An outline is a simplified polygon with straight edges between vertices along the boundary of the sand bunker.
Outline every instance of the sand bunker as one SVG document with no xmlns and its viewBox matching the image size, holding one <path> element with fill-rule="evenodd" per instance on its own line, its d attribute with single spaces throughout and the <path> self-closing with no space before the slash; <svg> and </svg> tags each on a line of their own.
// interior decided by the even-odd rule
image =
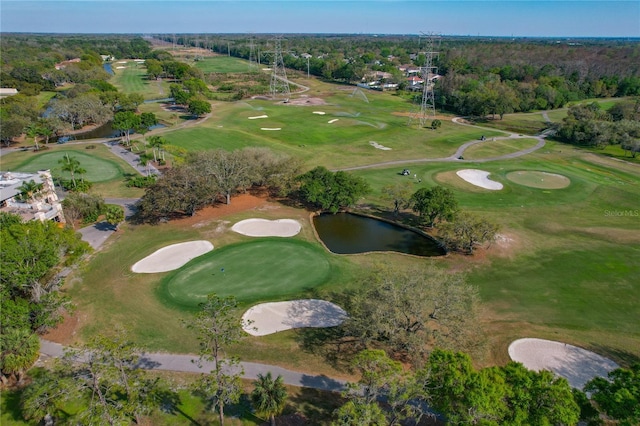
<svg viewBox="0 0 640 426">
<path fill-rule="evenodd" d="M 511 181 L 518 184 L 530 187 L 542 189 L 560 189 L 569 186 L 571 182 L 569 178 L 559 174 L 537 171 L 515 171 L 507 174 L 506 177 Z"/>
<path fill-rule="evenodd" d="M 194 258 L 213 250 L 213 246 L 209 241 L 199 240 L 170 245 L 162 248 L 134 264 L 131 269 L 134 273 L 154 273 L 165 272 L 177 269 L 181 267 Z"/>
<path fill-rule="evenodd" d="M 277 131 L 282 129 L 280 128 L 261 128 L 261 130 L 270 131 Z"/>
<path fill-rule="evenodd" d="M 509 355 L 513 361 L 522 363 L 528 369 L 537 371 L 544 370 L 549 370 L 561 377 L 566 378 L 571 386 L 581 390 L 588 381 L 598 376 L 607 377 L 607 373 L 619 367 L 616 363 L 590 351 L 571 345 L 559 342 L 533 338 L 524 338 L 512 342 L 508 349 Z"/>
<path fill-rule="evenodd" d="M 266 115 L 259 115 L 261 116 L 256 116 L 248 117 L 248 119 L 253 120 L 253 119 L 257 119 L 268 118 L 268 116 Z"/>
<path fill-rule="evenodd" d="M 325 115 L 325 112 L 321 111 L 313 111 L 313 114 L 324 115 Z"/>
<path fill-rule="evenodd" d="M 316 299 L 303 299 L 291 301 L 267 303 L 256 305 L 247 310 L 242 316 L 245 332 L 255 336 L 262 336 L 290 329 L 311 327 L 315 328 L 339 326 L 348 316 L 343 309 L 333 303 Z"/>
<path fill-rule="evenodd" d="M 121 64 L 127 64 L 127 61 L 119 61 L 116 63 Z"/>
<path fill-rule="evenodd" d="M 490 190 L 500 190 L 504 187 L 501 183 L 488 179 L 489 172 L 475 169 L 464 169 L 456 172 L 457 175 L 464 180 L 474 185 Z"/>
<path fill-rule="evenodd" d="M 128 67 L 124 66 L 117 66 L 116 69 L 125 69 Z"/>
<path fill-rule="evenodd" d="M 301 229 L 301 225 L 298 221 L 291 219 L 283 219 L 271 220 L 255 218 L 239 221 L 231 227 L 232 231 L 245 235 L 255 237 L 277 236 L 278 237 L 291 237 L 297 235 Z"/>
<path fill-rule="evenodd" d="M 392 148 L 386 147 L 374 141 L 370 141 L 369 144 L 375 148 L 377 149 L 384 150 L 392 150 Z"/>
<path fill-rule="evenodd" d="M 331 119 L 333 120 L 329 120 L 328 123 L 331 124 L 339 120 L 340 119 Z"/>
</svg>

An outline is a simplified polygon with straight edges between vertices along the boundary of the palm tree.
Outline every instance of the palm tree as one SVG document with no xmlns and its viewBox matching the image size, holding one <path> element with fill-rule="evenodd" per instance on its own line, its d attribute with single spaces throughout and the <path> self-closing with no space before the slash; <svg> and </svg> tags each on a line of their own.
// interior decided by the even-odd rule
<svg viewBox="0 0 640 426">
<path fill-rule="evenodd" d="M 24 181 L 21 186 L 17 188 L 20 192 L 18 198 L 23 201 L 27 201 L 36 200 L 36 196 L 42 191 L 43 187 L 43 183 L 37 183 L 33 180 L 28 181 Z"/>
<path fill-rule="evenodd" d="M 251 396 L 254 407 L 256 411 L 270 417 L 270 425 L 275 426 L 275 416 L 281 414 L 286 405 L 287 393 L 281 374 L 274 381 L 270 371 L 265 375 L 259 374 L 257 380 L 253 382 L 255 387 L 252 392 Z"/>
<path fill-rule="evenodd" d="M 81 167 L 80 163 L 77 159 L 73 157 L 69 157 L 69 155 L 65 153 L 65 158 L 59 160 L 58 162 L 62 165 L 61 170 L 70 172 L 72 181 L 74 188 L 78 187 L 75 180 L 75 173 L 82 174 L 86 173 L 86 170 Z"/>
<path fill-rule="evenodd" d="M 32 138 L 33 138 L 36 152 L 38 150 L 39 150 L 38 140 L 38 136 L 40 136 L 40 128 L 37 124 L 33 123 L 28 125 L 25 129 L 25 133 L 27 137 Z"/>
</svg>

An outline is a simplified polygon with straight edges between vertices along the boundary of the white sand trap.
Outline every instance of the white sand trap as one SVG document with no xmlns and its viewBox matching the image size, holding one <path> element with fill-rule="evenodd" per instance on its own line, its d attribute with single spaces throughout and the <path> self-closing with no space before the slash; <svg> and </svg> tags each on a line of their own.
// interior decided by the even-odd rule
<svg viewBox="0 0 640 426">
<path fill-rule="evenodd" d="M 127 61 L 118 61 L 120 62 L 116 62 L 119 64 L 127 64 Z"/>
<path fill-rule="evenodd" d="M 328 123 L 329 124 L 331 124 L 338 121 L 340 119 L 331 119 L 333 120 L 329 120 Z"/>
<path fill-rule="evenodd" d="M 125 69 L 128 67 L 124 66 L 117 66 L 116 69 Z"/>
<path fill-rule="evenodd" d="M 464 180 L 476 186 L 491 190 L 500 190 L 504 187 L 501 183 L 488 179 L 489 172 L 481 170 L 473 169 L 464 169 L 456 172 L 457 175 Z"/>
<path fill-rule="evenodd" d="M 298 221 L 291 219 L 283 219 L 271 220 L 255 218 L 239 221 L 231 227 L 232 231 L 245 235 L 255 237 L 277 236 L 278 237 L 291 237 L 297 235 L 301 229 L 301 225 Z"/>
<path fill-rule="evenodd" d="M 248 117 L 248 119 L 253 120 L 253 119 L 257 119 L 268 118 L 268 115 L 259 115 L 261 116 L 256 116 Z"/>
<path fill-rule="evenodd" d="M 325 112 L 321 111 L 313 111 L 313 114 L 324 115 L 325 115 Z"/>
<path fill-rule="evenodd" d="M 270 131 L 278 131 L 282 129 L 280 128 L 261 128 L 261 130 Z"/>
<path fill-rule="evenodd" d="M 302 299 L 291 301 L 266 303 L 253 306 L 244 313 L 242 317 L 244 330 L 248 333 L 255 336 L 262 336 L 294 328 L 305 328 L 309 327 L 316 328 L 338 326 L 346 319 L 347 315 L 343 309 L 333 303 L 316 299 Z"/>
<path fill-rule="evenodd" d="M 375 148 L 377 149 L 384 150 L 392 150 L 392 148 L 386 147 L 374 141 L 370 141 L 369 144 Z"/>
<path fill-rule="evenodd" d="M 549 370 L 561 377 L 566 378 L 571 386 L 581 390 L 588 381 L 598 376 L 607 377 L 608 372 L 620 367 L 614 362 L 590 351 L 571 345 L 560 342 L 534 338 L 525 338 L 513 341 L 507 350 L 512 360 L 522 363 L 528 369 L 537 371 L 544 370 Z"/>
<path fill-rule="evenodd" d="M 134 264 L 131 269 L 134 273 L 154 273 L 171 271 L 179 268 L 194 258 L 213 250 L 213 245 L 208 241 L 202 240 L 198 240 L 170 245 L 162 248 Z"/>
</svg>

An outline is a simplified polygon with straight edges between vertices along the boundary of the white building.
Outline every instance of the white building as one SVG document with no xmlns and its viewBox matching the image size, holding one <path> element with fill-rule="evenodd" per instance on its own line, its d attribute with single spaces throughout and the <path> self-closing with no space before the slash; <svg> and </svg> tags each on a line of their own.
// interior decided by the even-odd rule
<svg viewBox="0 0 640 426">
<path fill-rule="evenodd" d="M 52 176 L 50 170 L 43 170 L 36 173 L 6 172 L 0 172 L 0 211 L 20 215 L 24 221 L 37 220 L 43 221 L 48 220 L 53 220 L 61 223 L 65 223 L 62 207 L 59 201 L 56 193 Z M 32 182 L 42 185 L 40 189 L 25 200 L 20 198 L 22 184 Z"/>
</svg>

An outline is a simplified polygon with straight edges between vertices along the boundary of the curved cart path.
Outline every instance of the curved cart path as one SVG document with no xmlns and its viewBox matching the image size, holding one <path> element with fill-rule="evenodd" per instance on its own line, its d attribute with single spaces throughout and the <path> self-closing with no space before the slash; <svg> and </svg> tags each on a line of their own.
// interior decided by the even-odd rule
<svg viewBox="0 0 640 426">
<path fill-rule="evenodd" d="M 285 383 L 292 386 L 305 387 L 328 391 L 340 391 L 344 389 L 346 381 L 332 378 L 322 375 L 314 375 L 292 371 L 276 366 L 250 362 L 241 362 L 240 366 L 244 371 L 242 377 L 246 379 L 257 379 L 259 374 L 265 375 L 269 371 L 275 376 L 281 375 Z M 202 362 L 202 369 L 197 366 L 198 356 L 189 354 L 149 353 L 143 353 L 138 364 L 140 368 L 149 370 L 172 371 L 196 373 L 207 373 L 215 368 L 212 362 Z M 41 359 L 52 358 L 60 358 L 64 353 L 64 345 L 41 339 Z"/>
<path fill-rule="evenodd" d="M 484 141 L 478 140 L 469 141 L 460 146 L 455 153 L 447 157 L 397 160 L 339 169 L 343 171 L 349 171 L 398 165 L 413 163 L 440 162 L 477 163 L 482 163 L 507 159 L 511 159 L 526 155 L 540 149 L 545 146 L 545 140 L 546 134 L 537 135 L 535 136 L 518 134 L 509 132 L 505 132 L 509 136 L 496 137 L 491 139 L 498 140 L 532 138 L 537 139 L 538 143 L 533 147 L 500 156 L 473 160 L 469 160 L 459 159 L 468 147 L 478 144 L 491 142 L 488 139 Z M 456 117 L 451 120 L 457 124 L 495 132 L 495 129 L 464 123 L 461 117 Z"/>
</svg>

